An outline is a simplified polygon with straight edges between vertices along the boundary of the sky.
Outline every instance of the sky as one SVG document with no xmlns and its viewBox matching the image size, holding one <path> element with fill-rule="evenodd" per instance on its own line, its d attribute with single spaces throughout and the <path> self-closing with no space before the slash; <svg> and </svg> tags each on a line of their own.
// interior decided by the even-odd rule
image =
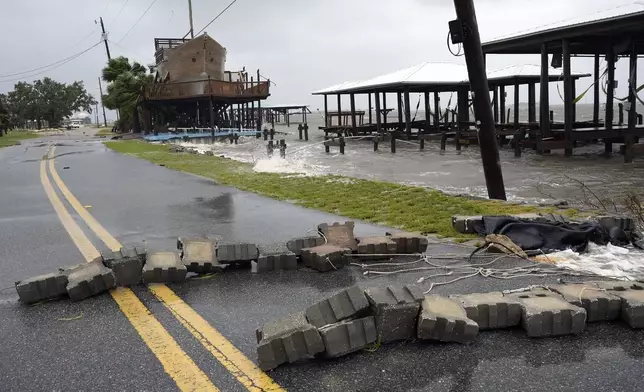
<svg viewBox="0 0 644 392">
<path fill-rule="evenodd" d="M 448 21 L 455 19 L 453 0 L 238 0 L 205 31 L 227 49 L 227 70 L 238 70 L 245 66 L 251 75 L 258 70 L 272 81 L 270 104 L 309 104 L 313 110 L 322 107 L 322 97 L 310 95 L 313 91 L 346 81 L 366 79 L 428 61 L 464 64 L 464 60 L 451 55 L 447 48 Z M 68 83 L 81 79 L 90 93 L 99 97 L 98 78 L 106 60 L 105 48 L 101 41 L 100 25 L 95 23 L 101 15 L 105 23 L 112 57 L 122 55 L 145 64 L 154 64 L 154 37 L 182 37 L 189 31 L 188 0 L 0 0 L 0 45 L 3 55 L 0 64 L 0 92 L 11 91 L 19 76 L 7 75 L 44 66 L 67 58 L 96 45 L 80 56 L 54 69 L 43 68 L 43 73 L 22 79 L 29 81 L 47 76 Z M 519 31 L 617 6 L 635 0 L 474 0 L 482 41 Z M 199 31 L 233 0 L 193 0 L 194 31 Z M 539 64 L 539 55 L 488 55 L 488 68 L 498 68 L 515 64 Z M 628 61 L 622 60 L 617 65 L 616 77 L 619 81 L 617 96 L 626 95 Z M 573 58 L 572 70 L 592 72 L 593 60 Z M 589 77 L 578 84 L 577 91 L 582 91 L 593 82 Z M 551 104 L 561 103 L 557 91 L 551 87 Z M 366 99 L 358 97 L 357 107 L 366 107 Z M 592 94 L 588 94 L 581 102 L 592 102 Z M 644 76 L 644 66 L 640 60 L 639 73 Z M 512 102 L 512 91 L 508 91 L 508 103 Z M 528 100 L 524 92 L 520 100 Z"/>
</svg>

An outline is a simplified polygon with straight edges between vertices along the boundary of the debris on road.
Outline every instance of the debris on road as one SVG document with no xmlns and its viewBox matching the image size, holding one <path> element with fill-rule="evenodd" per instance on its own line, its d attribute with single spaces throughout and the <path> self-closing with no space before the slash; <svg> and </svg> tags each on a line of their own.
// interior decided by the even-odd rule
<svg viewBox="0 0 644 392">
<path fill-rule="evenodd" d="M 186 266 L 182 263 L 178 252 L 153 252 L 147 254 L 147 259 L 142 271 L 142 277 L 143 283 L 159 283 L 180 282 L 185 281 L 187 272 Z"/>
<path fill-rule="evenodd" d="M 79 301 L 94 295 L 102 293 L 116 287 L 116 278 L 114 272 L 103 264 L 102 258 L 98 258 L 93 261 L 81 265 L 67 272 L 67 277 L 68 281 L 67 288 L 67 293 L 72 301 Z"/>
</svg>

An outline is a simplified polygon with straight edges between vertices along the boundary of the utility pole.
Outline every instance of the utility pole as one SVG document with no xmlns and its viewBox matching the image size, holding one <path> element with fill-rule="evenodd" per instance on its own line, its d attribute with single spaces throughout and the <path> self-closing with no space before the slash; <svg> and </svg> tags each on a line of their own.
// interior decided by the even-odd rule
<svg viewBox="0 0 644 392">
<path fill-rule="evenodd" d="M 450 31 L 453 44 L 462 42 L 467 66 L 474 107 L 476 122 L 479 129 L 478 135 L 484 172 L 489 198 L 494 199 L 506 200 L 506 196 L 495 131 L 495 127 L 489 93 L 489 88 L 473 0 L 453 0 L 458 20 L 450 22 Z"/>
<path fill-rule="evenodd" d="M 106 115 L 105 108 L 103 102 L 103 98 L 101 78 L 99 77 L 98 79 L 100 95 L 101 95 L 101 103 L 103 114 L 104 122 L 104 126 L 107 127 Z M 97 111 L 97 117 L 98 115 L 98 109 Z"/>
<path fill-rule="evenodd" d="M 99 119 L 98 108 L 98 103 L 95 104 L 96 121 L 97 128 L 100 127 Z"/>
<path fill-rule="evenodd" d="M 104 42 L 106 50 L 108 60 L 111 60 L 111 57 L 108 43 L 107 38 L 107 34 L 105 30 L 103 20 L 101 16 L 100 19 L 100 23 L 102 31 L 102 38 Z"/>
<path fill-rule="evenodd" d="M 192 8 L 192 0 L 188 0 L 189 12 L 190 31 L 191 38 L 194 39 L 193 17 Z"/>
</svg>

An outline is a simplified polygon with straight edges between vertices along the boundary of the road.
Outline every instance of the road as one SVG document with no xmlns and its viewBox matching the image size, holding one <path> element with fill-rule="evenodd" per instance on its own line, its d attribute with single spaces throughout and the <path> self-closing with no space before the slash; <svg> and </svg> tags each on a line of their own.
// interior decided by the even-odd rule
<svg viewBox="0 0 644 392">
<path fill-rule="evenodd" d="M 383 346 L 374 352 L 363 351 L 336 360 L 316 360 L 283 366 L 266 374 L 252 365 L 256 358 L 255 329 L 267 321 L 295 312 L 343 288 L 359 283 L 362 287 L 414 283 L 424 272 L 376 277 L 364 276 L 357 266 L 323 274 L 304 269 L 253 275 L 249 270 L 227 271 L 207 279 L 190 279 L 187 283 L 147 288 L 143 286 L 94 297 L 78 303 L 62 300 L 27 306 L 18 302 L 14 289 L 0 291 L 0 391 L 61 390 L 201 390 L 380 391 L 532 391 L 641 390 L 641 370 L 644 366 L 644 336 L 619 323 L 591 324 L 581 336 L 530 340 L 519 329 L 481 333 L 475 343 L 467 345 L 404 342 Z M 144 243 L 152 250 L 172 250 L 178 236 L 217 235 L 228 241 L 247 241 L 267 245 L 300 236 L 322 222 L 340 221 L 344 219 L 218 185 L 209 180 L 171 170 L 108 150 L 87 129 L 25 142 L 22 146 L 0 149 L 0 289 L 12 286 L 14 281 L 86 261 L 91 253 L 117 243 L 128 245 Z M 519 278 L 508 281 L 477 277 L 434 288 L 436 294 L 484 292 L 550 282 L 553 278 Z M 434 243 L 429 250 L 432 254 L 468 254 L 468 248 Z M 382 234 L 387 228 L 358 223 L 357 235 Z M 499 267 L 512 267 L 523 262 L 499 261 Z M 54 145 L 54 160 L 42 160 Z M 70 236 L 69 228 L 76 225 L 82 233 Z M 55 196 L 45 192 L 49 181 Z"/>
</svg>

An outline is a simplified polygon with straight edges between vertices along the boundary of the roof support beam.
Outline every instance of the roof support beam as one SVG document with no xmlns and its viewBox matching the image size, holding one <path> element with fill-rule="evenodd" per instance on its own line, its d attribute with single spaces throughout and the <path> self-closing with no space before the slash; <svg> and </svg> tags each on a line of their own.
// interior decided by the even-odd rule
<svg viewBox="0 0 644 392">
<path fill-rule="evenodd" d="M 540 125 L 541 137 L 550 137 L 551 135 L 549 115 L 549 77 L 548 72 L 549 68 L 548 57 L 547 44 L 543 42 L 541 52 L 541 68 L 540 91 L 540 120 L 539 118 Z"/>
</svg>

